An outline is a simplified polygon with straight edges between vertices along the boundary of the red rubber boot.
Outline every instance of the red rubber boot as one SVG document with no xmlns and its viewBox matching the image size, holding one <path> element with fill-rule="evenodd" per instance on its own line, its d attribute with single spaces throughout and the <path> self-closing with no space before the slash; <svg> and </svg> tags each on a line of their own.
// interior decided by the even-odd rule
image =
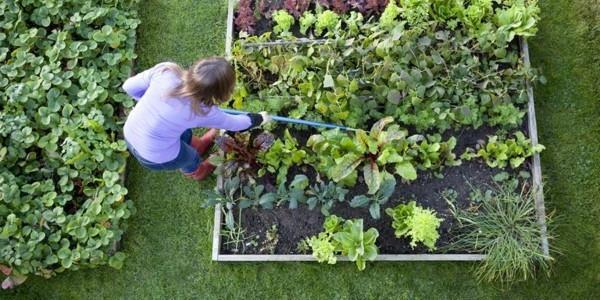
<svg viewBox="0 0 600 300">
<path fill-rule="evenodd" d="M 208 162 L 209 161 L 203 161 L 198 167 L 196 170 L 190 173 L 184 173 L 185 176 L 194 180 L 200 181 L 204 179 L 210 175 L 215 169 L 216 167 Z"/>
<path fill-rule="evenodd" d="M 218 134 L 218 130 L 214 129 L 210 129 L 209 131 L 205 133 L 202 137 L 193 136 L 191 140 L 191 146 L 197 150 L 200 155 L 203 155 L 206 151 L 210 149 L 213 144 L 215 139 Z"/>
</svg>

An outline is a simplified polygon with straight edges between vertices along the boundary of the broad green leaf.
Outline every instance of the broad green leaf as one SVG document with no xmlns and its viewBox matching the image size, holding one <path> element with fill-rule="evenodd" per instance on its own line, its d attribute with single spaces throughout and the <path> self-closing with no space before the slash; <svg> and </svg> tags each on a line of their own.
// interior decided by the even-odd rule
<svg viewBox="0 0 600 300">
<path fill-rule="evenodd" d="M 376 140 L 377 140 L 381 132 L 388 124 L 393 122 L 395 118 L 391 117 L 386 117 L 382 119 L 381 119 L 374 124 L 370 132 L 370 137 Z"/>
<path fill-rule="evenodd" d="M 394 177 L 392 176 L 381 176 L 386 178 L 385 179 L 382 183 L 380 190 L 378 194 L 379 195 L 381 196 L 379 197 L 386 200 L 384 202 L 380 202 L 380 204 L 384 204 L 387 200 L 393 193 L 395 189 L 396 185 L 396 181 Z M 386 171 L 385 174 L 390 175 Z"/>
<path fill-rule="evenodd" d="M 326 88 L 331 88 L 335 87 L 335 83 L 333 77 L 331 75 L 327 74 L 328 75 L 325 75 L 323 82 L 323 87 Z"/>
<path fill-rule="evenodd" d="M 299 175 L 296 175 L 290 184 L 291 189 L 292 188 L 304 190 L 309 184 L 309 180 L 307 176 L 302 174 L 297 174 Z"/>
<path fill-rule="evenodd" d="M 338 182 L 342 180 L 354 172 L 357 167 L 363 162 L 363 158 L 360 157 L 354 154 L 348 154 L 340 158 L 335 160 L 336 164 L 331 170 L 331 177 L 334 181 Z"/>
<path fill-rule="evenodd" d="M 367 193 L 372 194 L 376 193 L 379 189 L 382 181 L 382 177 L 379 171 L 378 165 L 374 162 L 369 162 L 364 165 L 363 170 L 363 174 L 365 182 L 369 189 Z"/>
<path fill-rule="evenodd" d="M 379 203 L 375 202 L 372 202 L 369 208 L 370 215 L 375 219 L 379 219 L 380 217 L 380 207 Z"/>
<path fill-rule="evenodd" d="M 403 161 L 403 162 L 397 163 L 395 167 L 395 172 L 403 178 L 407 180 L 414 180 L 417 178 L 417 174 L 416 170 L 410 161 Z"/>
<path fill-rule="evenodd" d="M 394 104 L 399 104 L 402 97 L 400 91 L 393 89 L 388 92 L 387 99 L 390 102 Z"/>
<path fill-rule="evenodd" d="M 355 196 L 350 202 L 350 206 L 353 207 L 365 207 L 367 206 L 371 199 L 365 195 L 358 195 L 360 196 Z"/>
</svg>

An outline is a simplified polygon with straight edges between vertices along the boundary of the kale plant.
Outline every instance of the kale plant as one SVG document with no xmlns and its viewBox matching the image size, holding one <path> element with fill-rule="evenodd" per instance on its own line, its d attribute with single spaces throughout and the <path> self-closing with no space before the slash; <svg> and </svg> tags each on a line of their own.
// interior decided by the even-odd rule
<svg viewBox="0 0 600 300">
<path fill-rule="evenodd" d="M 393 193 L 395 189 L 396 185 L 396 181 L 393 176 L 389 176 L 389 178 L 383 181 L 379 190 L 373 195 L 360 195 L 356 196 L 351 200 L 350 205 L 352 207 L 369 207 L 369 212 L 371 216 L 375 219 L 379 219 L 381 214 L 381 207 L 386 204 Z"/>
<path fill-rule="evenodd" d="M 348 192 L 348 190 L 343 188 L 332 181 L 328 182 L 329 183 L 321 182 L 313 185 L 308 189 L 306 193 L 308 197 L 307 199 L 307 203 L 310 210 L 314 209 L 316 206 L 320 205 L 321 209 L 321 213 L 326 216 L 330 215 L 329 211 L 333 206 L 335 202 L 342 202 L 345 200 L 345 196 Z"/>
</svg>

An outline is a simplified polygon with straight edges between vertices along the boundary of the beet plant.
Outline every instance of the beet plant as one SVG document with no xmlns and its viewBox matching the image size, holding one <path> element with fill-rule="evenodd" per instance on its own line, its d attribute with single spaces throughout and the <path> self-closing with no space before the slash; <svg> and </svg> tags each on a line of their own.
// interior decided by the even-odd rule
<svg viewBox="0 0 600 300">
<path fill-rule="evenodd" d="M 245 132 L 241 133 L 234 133 L 233 136 L 228 135 L 224 135 L 216 138 L 215 144 L 224 152 L 224 156 L 217 154 L 213 154 L 209 159 L 213 164 L 218 166 L 219 171 L 226 177 L 233 177 L 238 176 L 245 180 L 253 180 L 257 172 L 261 167 L 260 163 L 257 161 L 257 157 L 269 149 L 274 143 L 275 139 L 274 135 L 268 132 L 264 132 L 258 135 L 253 140 L 250 132 Z"/>
</svg>

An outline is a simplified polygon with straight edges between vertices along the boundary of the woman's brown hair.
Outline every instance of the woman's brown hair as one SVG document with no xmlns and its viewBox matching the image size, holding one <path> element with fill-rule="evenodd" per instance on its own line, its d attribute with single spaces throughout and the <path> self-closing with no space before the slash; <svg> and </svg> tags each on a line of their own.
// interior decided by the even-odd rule
<svg viewBox="0 0 600 300">
<path fill-rule="evenodd" d="M 182 98 L 188 98 L 191 102 L 191 106 L 193 111 L 198 114 L 205 114 L 204 108 L 208 108 L 211 106 L 220 104 L 228 100 L 233 92 L 235 85 L 235 72 L 231 64 L 223 58 L 217 57 L 202 59 L 193 64 L 187 71 L 176 64 L 169 64 L 164 66 L 178 75 L 182 80 L 181 84 L 172 91 L 171 96 Z"/>
</svg>

